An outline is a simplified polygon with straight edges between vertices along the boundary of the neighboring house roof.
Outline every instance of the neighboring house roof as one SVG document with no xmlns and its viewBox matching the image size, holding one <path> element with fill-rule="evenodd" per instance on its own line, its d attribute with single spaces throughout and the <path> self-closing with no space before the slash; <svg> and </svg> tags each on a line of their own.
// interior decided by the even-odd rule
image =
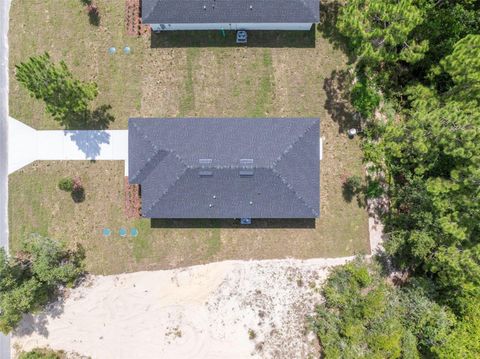
<svg viewBox="0 0 480 359">
<path fill-rule="evenodd" d="M 163 119 L 137 119 L 129 119 L 129 183 L 141 184 L 142 216 L 150 218 L 313 218 L 319 216 L 320 187 L 319 140 L 319 119 L 312 118 L 266 119 L 227 118 Z"/>
<path fill-rule="evenodd" d="M 315 23 L 319 22 L 319 0 L 142 0 L 142 21 L 146 24 L 150 24 L 199 23 Z"/>
</svg>

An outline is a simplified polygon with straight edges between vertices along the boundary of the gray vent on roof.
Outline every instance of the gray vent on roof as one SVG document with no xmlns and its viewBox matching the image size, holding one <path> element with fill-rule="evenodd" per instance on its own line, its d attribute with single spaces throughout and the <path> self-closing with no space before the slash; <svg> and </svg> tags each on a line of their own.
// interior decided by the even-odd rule
<svg viewBox="0 0 480 359">
<path fill-rule="evenodd" d="M 240 159 L 240 168 L 239 175 L 242 177 L 254 176 L 253 159 Z"/>
<path fill-rule="evenodd" d="M 213 176 L 213 171 L 209 170 L 201 170 L 200 169 L 199 174 L 201 177 Z"/>
<path fill-rule="evenodd" d="M 200 177 L 204 177 L 213 176 L 213 172 L 211 168 L 212 160 L 213 159 L 199 159 L 199 163 L 201 167 L 199 173 Z"/>
</svg>

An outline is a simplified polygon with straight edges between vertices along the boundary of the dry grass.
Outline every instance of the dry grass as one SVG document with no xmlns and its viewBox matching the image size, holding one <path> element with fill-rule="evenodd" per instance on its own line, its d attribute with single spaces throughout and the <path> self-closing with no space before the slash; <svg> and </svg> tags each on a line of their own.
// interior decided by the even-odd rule
<svg viewBox="0 0 480 359">
<path fill-rule="evenodd" d="M 61 6 L 54 0 L 14 0 L 12 5 L 10 42 L 12 74 L 14 65 L 32 55 L 48 50 L 55 60 L 64 59 L 78 78 L 97 81 L 101 92 L 95 105 L 110 104 L 116 119 L 111 128 L 125 128 L 130 116 L 213 116 L 217 117 L 310 116 L 320 117 L 322 135 L 325 139 L 321 178 L 321 219 L 317 220 L 314 228 L 293 228 L 299 223 L 286 223 L 287 228 L 260 228 L 266 224 L 261 222 L 248 229 L 220 221 L 203 221 L 190 223 L 190 228 L 179 228 L 181 224 L 155 222 L 153 228 L 149 220 L 129 220 L 124 216 L 123 164 L 118 162 L 51 162 L 37 163 L 10 176 L 10 230 L 13 248 L 20 237 L 36 232 L 71 241 L 81 242 L 87 250 L 88 267 L 94 273 L 113 273 L 145 269 L 177 267 L 225 259 L 275 258 L 292 257 L 302 258 L 342 256 L 369 251 L 367 213 L 354 201 L 349 203 L 342 197 L 342 180 L 350 175 L 362 173 L 361 152 L 356 141 L 348 140 L 343 132 L 346 125 L 351 120 L 348 107 L 338 96 L 336 83 L 341 81 L 341 72 L 346 66 L 347 58 L 316 31 L 308 33 L 251 33 L 249 47 L 236 47 L 231 33 L 224 38 L 220 33 L 166 34 L 152 38 L 136 38 L 125 35 L 123 20 L 124 0 L 97 1 L 101 16 L 100 27 L 91 26 L 79 1 L 70 0 Z M 13 116 L 37 128 L 58 128 L 57 124 L 44 113 L 40 102 L 29 97 L 11 76 L 10 111 Z M 56 188 L 59 179 L 67 174 L 80 175 L 85 185 L 87 197 L 84 203 L 74 204 L 70 197 Z M 106 239 L 100 234 L 103 227 L 118 231 L 121 226 L 139 228 L 141 234 L 135 239 L 124 239 L 117 235 Z M 128 44 L 134 52 L 125 56 L 120 49 Z M 117 47 L 117 53 L 112 56 L 106 50 L 111 46 Z"/>
</svg>

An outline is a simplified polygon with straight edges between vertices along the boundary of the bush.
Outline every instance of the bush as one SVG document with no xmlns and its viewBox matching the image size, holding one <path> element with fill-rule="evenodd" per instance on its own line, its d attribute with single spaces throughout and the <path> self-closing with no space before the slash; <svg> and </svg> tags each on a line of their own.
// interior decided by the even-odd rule
<svg viewBox="0 0 480 359">
<path fill-rule="evenodd" d="M 23 352 L 19 355 L 18 359 L 61 359 L 65 356 L 63 351 L 57 352 L 51 350 L 43 349 L 37 349 L 32 349 L 34 350 L 27 352 Z"/>
<path fill-rule="evenodd" d="M 67 192 L 72 192 L 74 187 L 74 181 L 70 178 L 63 178 L 59 181 L 58 185 L 59 189 L 60 189 Z"/>
<path fill-rule="evenodd" d="M 365 191 L 365 197 L 371 199 L 381 197 L 384 192 L 384 190 L 379 181 L 374 180 L 370 180 L 372 181 L 369 181 Z"/>
<path fill-rule="evenodd" d="M 354 176 L 350 176 L 346 181 L 345 180 L 344 187 L 352 193 L 355 194 L 359 193 L 362 189 L 362 185 L 363 186 L 361 177 L 357 175 L 352 175 Z"/>
<path fill-rule="evenodd" d="M 377 91 L 363 81 L 358 81 L 354 86 L 351 91 L 351 102 L 357 112 L 359 112 L 363 117 L 367 119 L 372 117 L 376 108 L 380 105 L 380 97 Z"/>
<path fill-rule="evenodd" d="M 84 252 L 80 246 L 75 250 L 66 249 L 63 243 L 33 234 L 29 239 L 22 242 L 20 249 L 13 257 L 8 257 L 4 250 L 0 248 L 0 331 L 6 334 L 13 330 L 20 321 L 23 315 L 39 309 L 49 301 L 55 294 L 60 286 L 72 285 L 77 278 L 83 274 L 84 270 L 83 264 Z"/>
<path fill-rule="evenodd" d="M 325 302 L 317 308 L 313 323 L 322 347 L 324 358 L 418 358 L 422 355 L 432 358 L 432 352 L 448 338 L 455 324 L 455 319 L 450 311 L 430 300 L 423 289 L 410 284 L 403 289 L 393 287 L 381 276 L 379 267 L 357 260 L 343 266 L 335 268 L 328 278 L 323 290 Z"/>
</svg>

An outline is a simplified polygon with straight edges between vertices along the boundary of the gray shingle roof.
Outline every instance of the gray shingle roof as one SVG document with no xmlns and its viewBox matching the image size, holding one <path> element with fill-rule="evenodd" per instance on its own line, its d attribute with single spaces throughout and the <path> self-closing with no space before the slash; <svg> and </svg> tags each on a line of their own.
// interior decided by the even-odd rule
<svg viewBox="0 0 480 359">
<path fill-rule="evenodd" d="M 268 119 L 225 118 L 165 119 L 137 119 L 129 119 L 129 183 L 141 184 L 142 200 L 142 216 L 150 218 L 313 218 L 319 216 L 319 119 L 310 118 Z"/>
<path fill-rule="evenodd" d="M 172 24 L 179 23 L 315 23 L 319 22 L 319 0 L 142 0 L 142 19 L 143 23 L 150 24 L 168 23 Z"/>
</svg>

